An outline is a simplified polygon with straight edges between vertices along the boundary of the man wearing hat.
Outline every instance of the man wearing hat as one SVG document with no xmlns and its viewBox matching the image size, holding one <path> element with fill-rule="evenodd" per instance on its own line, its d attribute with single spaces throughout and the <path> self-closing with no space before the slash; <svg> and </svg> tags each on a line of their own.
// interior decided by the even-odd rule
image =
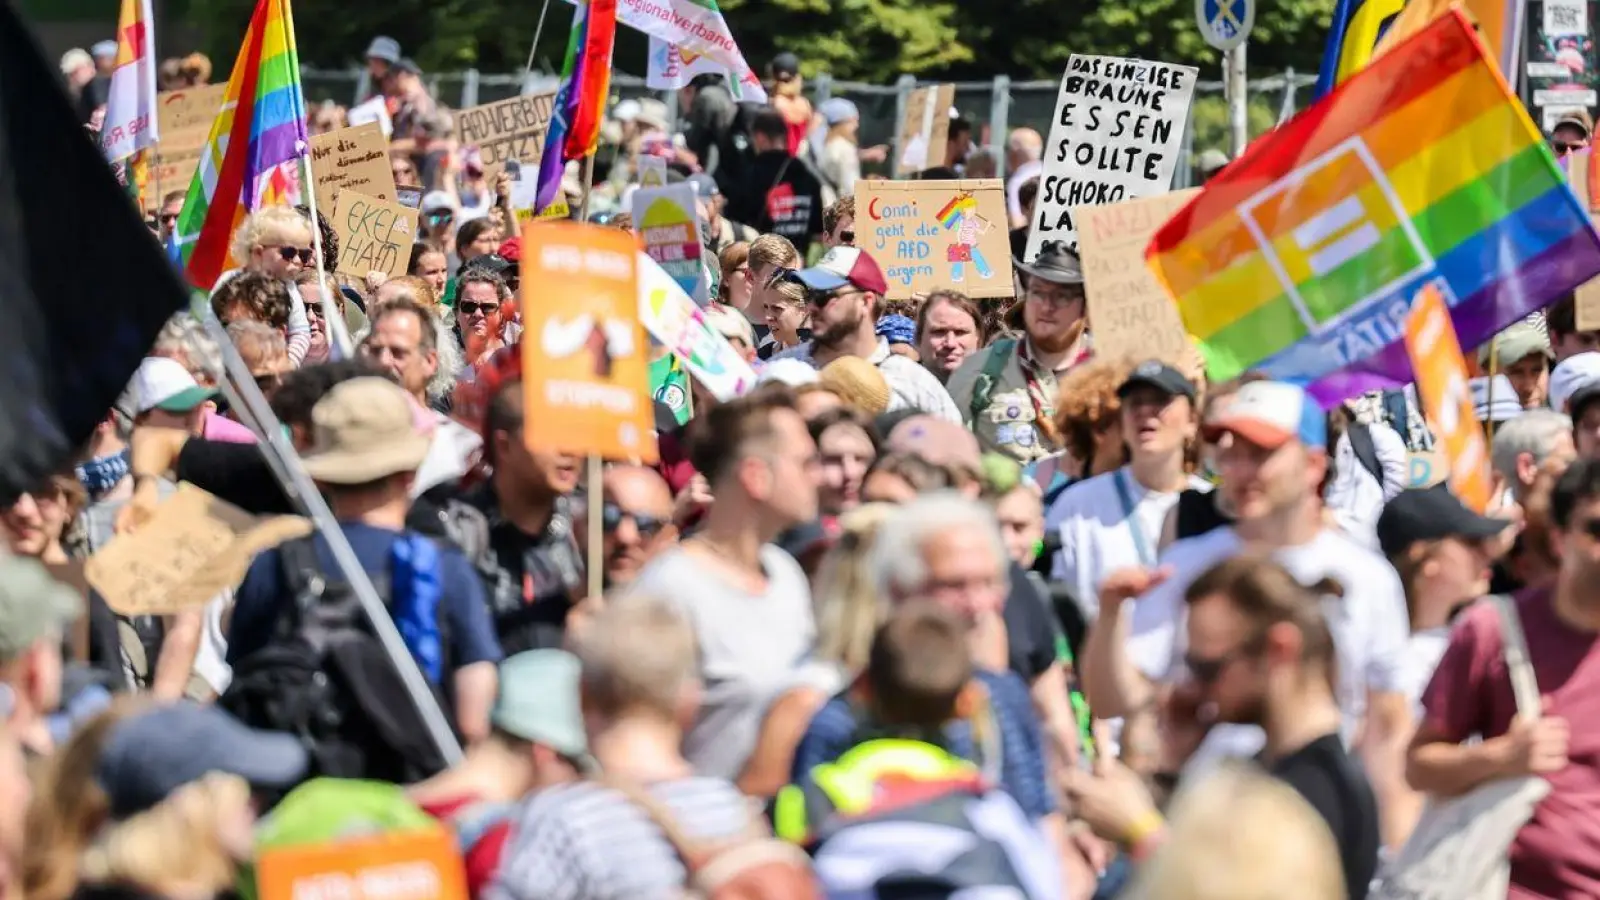
<svg viewBox="0 0 1600 900">
<path fill-rule="evenodd" d="M 1586 109 L 1577 108 L 1562 114 L 1551 127 L 1551 142 L 1556 153 L 1560 156 L 1572 151 L 1582 149 L 1589 146 L 1592 134 L 1592 120 Z"/>
<path fill-rule="evenodd" d="M 1484 370 L 1496 369 L 1506 376 L 1515 392 L 1515 398 L 1522 408 L 1529 409 L 1545 406 L 1548 394 L 1550 369 L 1554 355 L 1546 334 L 1538 326 L 1526 321 L 1518 321 L 1498 334 L 1494 340 L 1480 348 L 1479 359 Z"/>
<path fill-rule="evenodd" d="M 773 359 L 798 359 L 820 369 L 842 356 L 861 357 L 879 369 L 893 394 L 888 409 L 915 408 L 958 423 L 962 417 L 938 379 L 916 361 L 891 352 L 888 342 L 876 335 L 875 328 L 887 287 L 881 268 L 869 253 L 856 247 L 832 247 L 813 267 L 797 270 L 779 270 L 778 276 L 799 285 L 804 291 L 812 322 L 812 339 L 774 356 Z"/>
<path fill-rule="evenodd" d="M 217 390 L 200 386 L 186 368 L 178 361 L 164 357 L 148 357 L 142 361 L 130 384 L 135 424 L 181 429 L 195 436 L 201 435 L 206 403 L 217 396 Z"/>
<path fill-rule="evenodd" d="M 1026 465 L 1061 449 L 1053 428 L 1058 378 L 1089 357 L 1090 347 L 1086 332 L 1084 280 L 1079 259 L 1063 242 L 1046 242 L 1033 263 L 1016 262 L 1026 276 L 1024 298 L 1009 313 L 1013 326 L 1024 332 L 1022 339 L 998 339 L 985 351 L 972 354 L 948 379 L 949 392 L 966 423 L 976 432 L 985 451 L 1000 452 Z"/>
<path fill-rule="evenodd" d="M 46 718 L 60 707 L 62 696 L 62 639 L 69 625 L 83 613 L 83 601 L 76 591 L 56 580 L 40 562 L 33 558 L 7 554 L 0 557 L 0 721 L 20 741 L 26 753 L 43 756 L 55 749 Z"/>
<path fill-rule="evenodd" d="M 319 485 L 357 559 L 379 590 L 410 652 L 428 679 L 451 692 L 457 728 L 469 742 L 487 734 L 501 651 L 493 628 L 481 578 L 461 552 L 406 528 L 411 485 L 428 452 L 431 439 L 418 430 L 412 401 L 401 387 L 381 377 L 363 376 L 336 385 L 312 408 L 313 446 L 301 458 L 306 473 Z M 295 601 L 284 559 L 290 544 L 261 553 L 252 563 L 237 593 L 228 636 L 227 662 L 234 666 L 272 645 L 284 606 Z M 342 581 L 326 543 L 320 536 L 305 537 L 326 581 Z M 437 601 L 417 608 L 430 595 Z"/>
</svg>

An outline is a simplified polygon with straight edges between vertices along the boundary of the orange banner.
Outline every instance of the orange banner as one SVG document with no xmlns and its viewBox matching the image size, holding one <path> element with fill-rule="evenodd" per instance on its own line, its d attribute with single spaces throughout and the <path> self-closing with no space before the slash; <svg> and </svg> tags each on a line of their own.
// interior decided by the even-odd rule
<svg viewBox="0 0 1600 900">
<path fill-rule="evenodd" d="M 1406 326 L 1405 340 L 1415 376 L 1418 394 L 1438 442 L 1450 464 L 1449 487 L 1463 503 L 1481 513 L 1487 509 L 1490 496 L 1487 447 L 1484 435 L 1475 418 L 1465 362 L 1447 305 L 1437 285 L 1430 282 L 1420 290 L 1413 302 Z"/>
<path fill-rule="evenodd" d="M 416 832 L 377 835 L 300 847 L 262 849 L 255 866 L 259 900 L 467 900 L 465 871 L 454 837 L 442 828 Z"/>
<path fill-rule="evenodd" d="M 1459 6 L 1472 20 L 1505 78 L 1514 86 L 1518 76 L 1516 64 L 1520 51 L 1523 20 L 1526 4 L 1521 0 L 1409 0 L 1378 42 L 1373 56 L 1374 60 L 1413 35 L 1421 31 L 1453 6 Z"/>
<path fill-rule="evenodd" d="M 657 459 L 653 406 L 650 400 L 647 357 L 649 345 L 639 314 L 635 238 L 625 231 L 583 224 L 547 221 L 525 225 L 522 235 L 522 282 L 539 299 L 523 309 L 524 334 L 522 339 L 525 440 L 529 448 L 654 463 Z"/>
</svg>

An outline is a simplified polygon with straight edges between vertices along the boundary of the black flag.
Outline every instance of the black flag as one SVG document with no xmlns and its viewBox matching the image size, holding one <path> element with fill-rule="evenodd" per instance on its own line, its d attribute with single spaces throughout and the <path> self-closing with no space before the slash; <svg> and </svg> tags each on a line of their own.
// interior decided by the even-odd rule
<svg viewBox="0 0 1600 900">
<path fill-rule="evenodd" d="M 165 322 L 187 304 L 187 292 L 90 135 L 79 122 L 56 73 L 8 0 L 0 0 L 0 504 L 7 504 L 71 462 L 120 395 Z"/>
</svg>

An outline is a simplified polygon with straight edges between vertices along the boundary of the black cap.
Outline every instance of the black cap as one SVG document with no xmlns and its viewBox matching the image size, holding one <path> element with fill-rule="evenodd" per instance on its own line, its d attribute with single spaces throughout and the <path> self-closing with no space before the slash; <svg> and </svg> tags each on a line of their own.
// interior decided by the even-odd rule
<svg viewBox="0 0 1600 900">
<path fill-rule="evenodd" d="M 514 268 L 514 263 L 497 253 L 490 253 L 471 258 L 463 263 L 461 267 L 462 273 L 471 270 L 486 271 L 492 274 L 503 275 L 508 270 Z"/>
<path fill-rule="evenodd" d="M 1600 383 L 1594 383 L 1580 388 L 1571 395 L 1567 402 L 1567 412 L 1575 424 L 1582 419 L 1585 408 L 1596 400 L 1600 400 Z"/>
<path fill-rule="evenodd" d="M 1382 551 L 1391 558 L 1403 553 L 1416 543 L 1454 537 L 1473 540 L 1490 538 L 1499 534 L 1511 523 L 1507 520 L 1483 516 L 1466 507 L 1443 483 L 1426 489 L 1411 489 L 1403 491 L 1385 505 L 1376 525 L 1376 532 Z"/>
<path fill-rule="evenodd" d="M 1148 360 L 1137 365 L 1118 388 L 1117 393 L 1118 398 L 1124 397 L 1136 387 L 1145 386 L 1153 387 L 1173 396 L 1182 395 L 1194 402 L 1197 398 L 1197 388 L 1184 374 L 1175 368 L 1158 360 Z"/>
<path fill-rule="evenodd" d="M 783 52 L 775 56 L 771 61 L 770 68 L 772 75 L 775 79 L 784 80 L 791 78 L 799 74 L 800 62 L 797 56 L 790 52 Z"/>
</svg>

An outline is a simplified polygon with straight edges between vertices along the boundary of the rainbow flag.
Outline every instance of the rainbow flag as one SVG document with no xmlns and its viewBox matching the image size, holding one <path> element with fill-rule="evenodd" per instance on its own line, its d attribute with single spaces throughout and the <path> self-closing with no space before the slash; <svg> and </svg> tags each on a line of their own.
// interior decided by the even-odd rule
<svg viewBox="0 0 1600 900">
<path fill-rule="evenodd" d="M 588 0 L 580 3 L 576 9 L 563 68 L 563 79 L 556 98 L 540 164 L 537 195 L 533 209 L 536 216 L 559 199 L 561 181 L 566 162 L 585 158 L 596 151 L 608 94 L 617 18 L 617 0 Z"/>
<path fill-rule="evenodd" d="M 963 214 L 976 210 L 976 202 L 970 191 L 955 196 L 937 213 L 936 217 L 946 229 L 959 225 Z"/>
<path fill-rule="evenodd" d="M 100 134 L 102 148 L 108 160 L 115 162 L 153 145 L 159 138 L 156 111 L 156 67 L 153 44 L 153 17 L 150 0 L 122 0 L 117 33 L 117 53 L 110 81 L 105 117 Z"/>
<path fill-rule="evenodd" d="M 274 167 L 307 153 L 306 115 L 300 81 L 292 17 L 288 0 L 258 0 L 225 93 L 222 109 L 215 120 L 174 232 L 187 276 L 194 286 L 209 291 L 222 273 L 237 263 L 230 260 L 229 245 L 234 232 L 247 213 L 255 208 Z"/>
<path fill-rule="evenodd" d="M 1147 249 L 1147 263 L 1175 300 L 1186 329 L 1201 344 L 1212 380 L 1229 379 L 1249 369 L 1305 385 L 1327 405 L 1357 393 L 1411 380 L 1403 333 L 1413 296 L 1424 282 L 1439 280 L 1463 346 L 1478 346 L 1500 329 L 1538 309 L 1600 272 L 1600 242 L 1553 157 L 1464 16 L 1454 10 L 1337 88 L 1332 94 L 1255 143 L 1157 232 Z"/>
</svg>

